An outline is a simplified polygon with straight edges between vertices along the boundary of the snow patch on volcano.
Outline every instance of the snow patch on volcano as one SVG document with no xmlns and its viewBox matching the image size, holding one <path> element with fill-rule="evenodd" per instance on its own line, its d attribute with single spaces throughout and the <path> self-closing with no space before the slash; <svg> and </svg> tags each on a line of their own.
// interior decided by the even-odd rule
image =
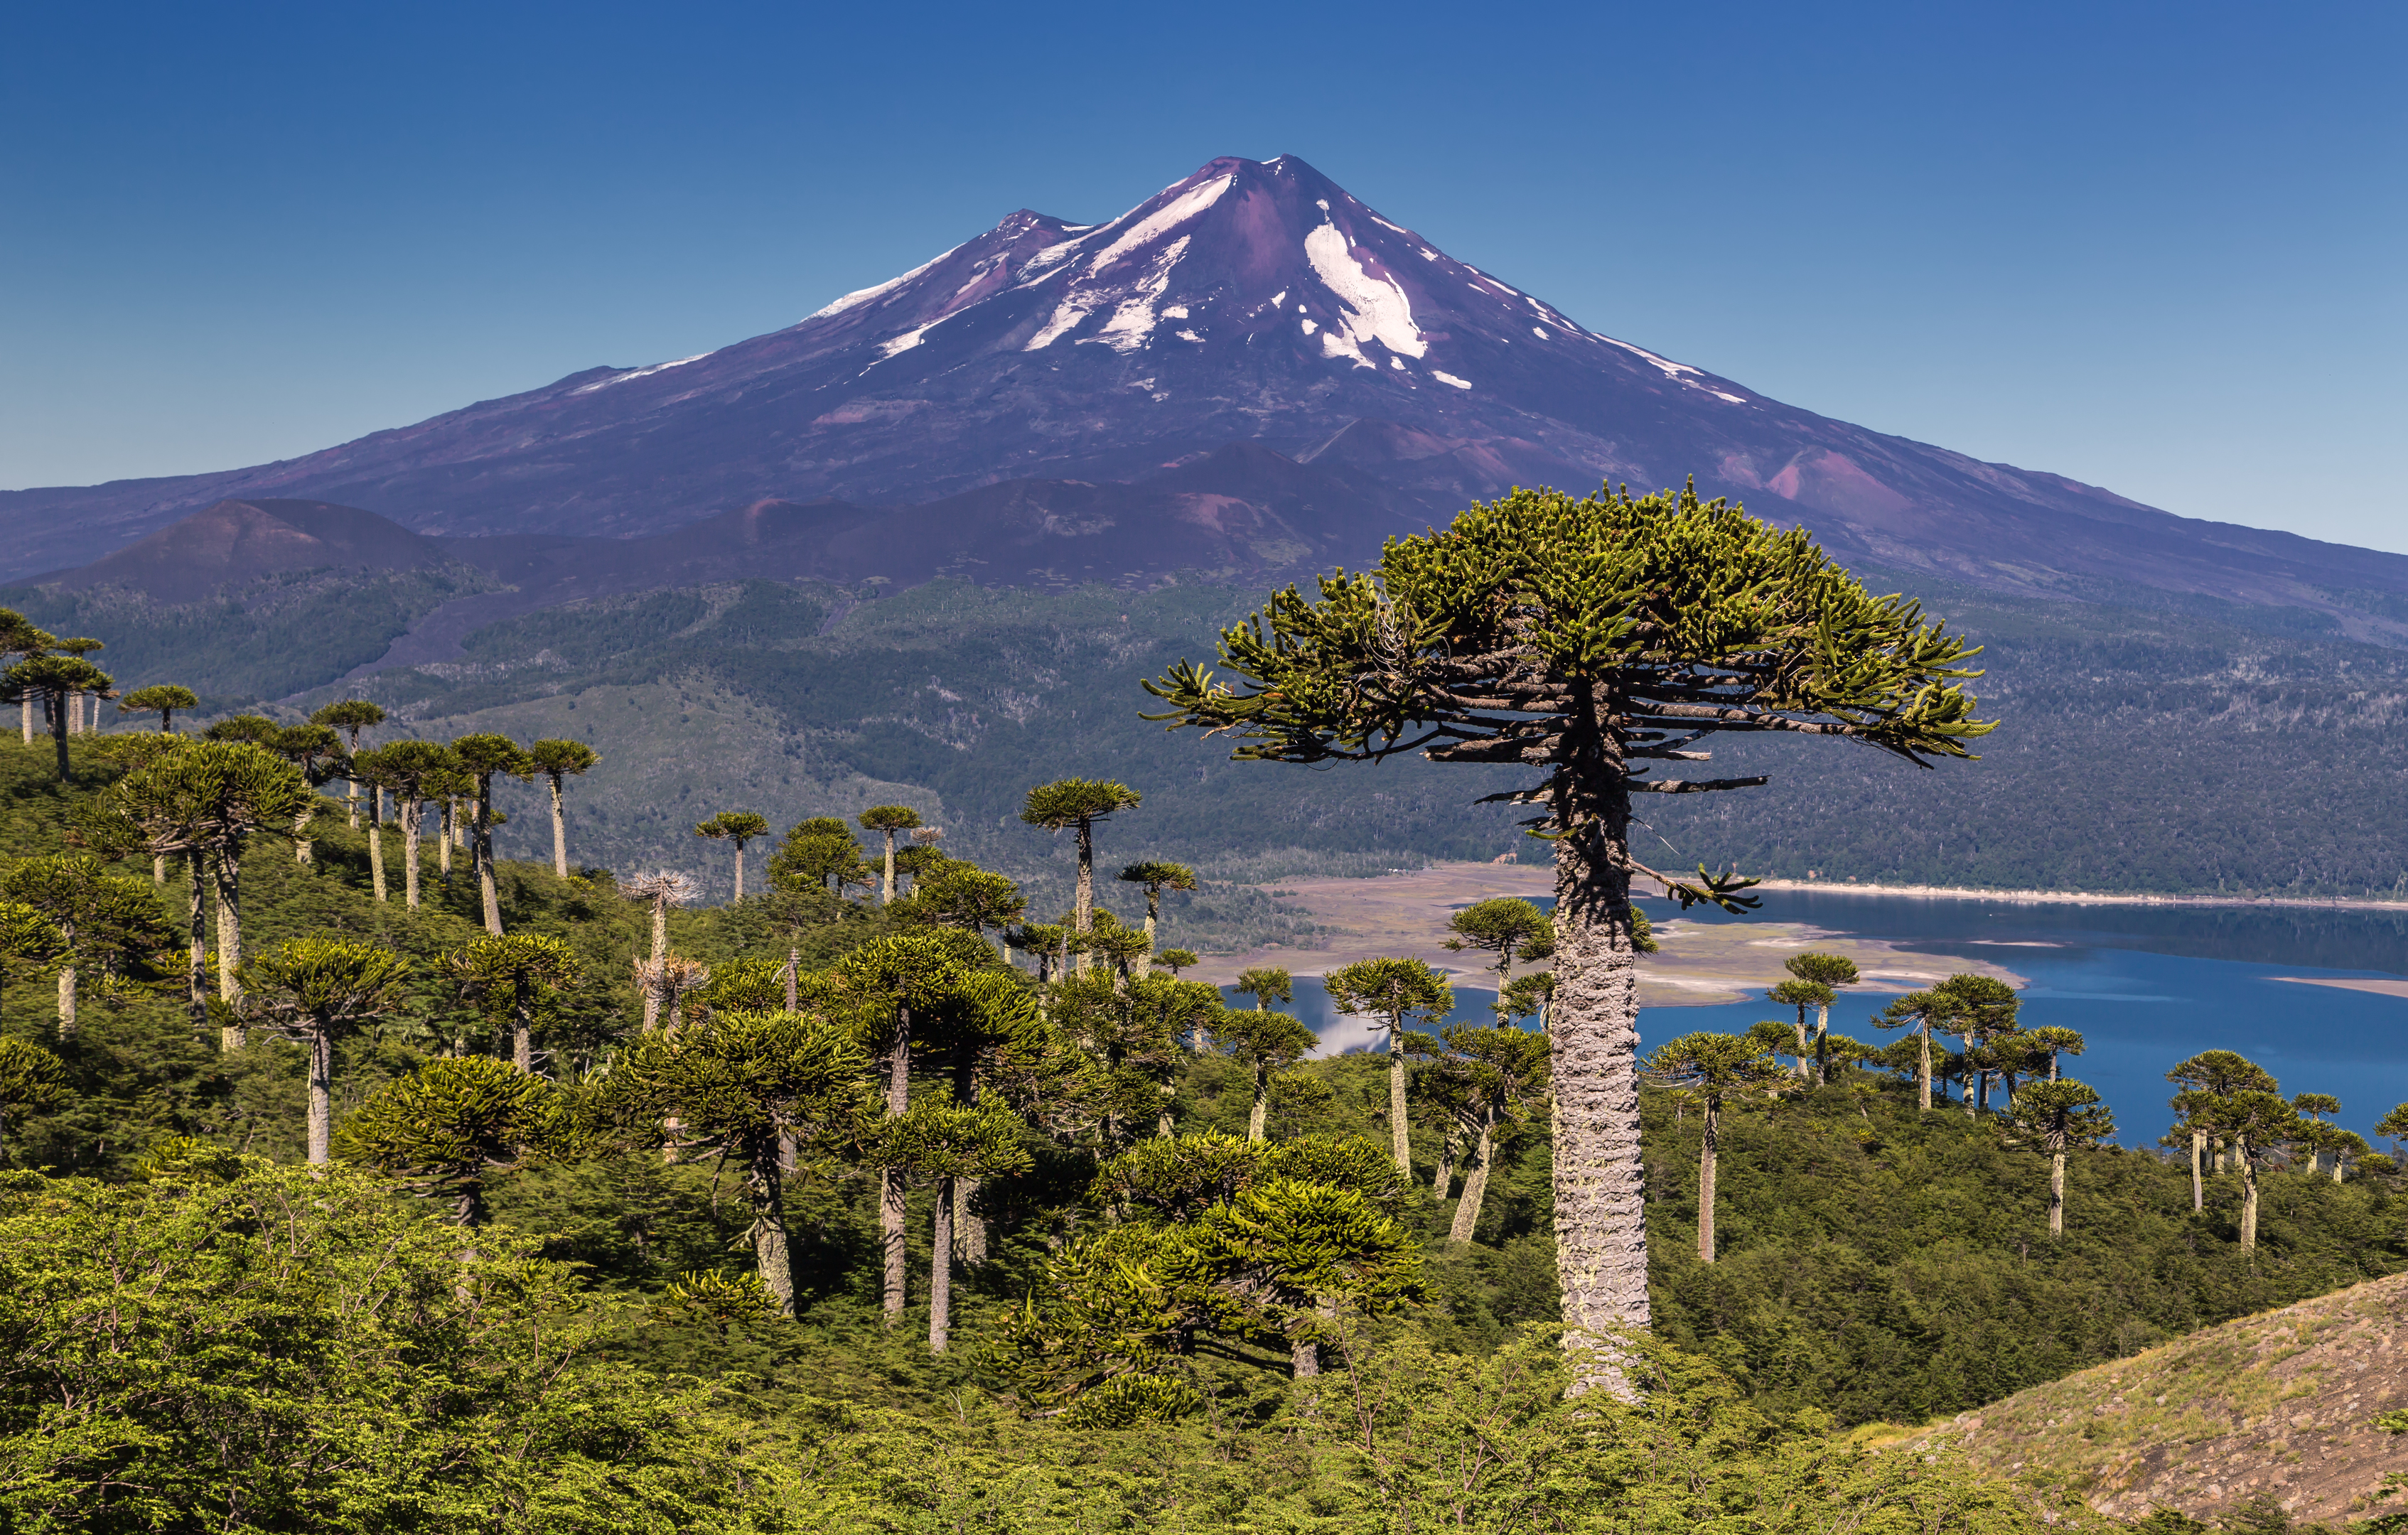
<svg viewBox="0 0 2408 1535">
<path fill-rule="evenodd" d="M 844 294 L 830 304 L 806 317 L 805 323 L 836 315 L 862 306 L 919 277 L 960 249 L 958 244 L 927 262 L 888 281 Z"/>
<path fill-rule="evenodd" d="M 1323 223 L 1305 237 L 1305 252 L 1316 275 L 1342 302 L 1339 320 L 1324 342 L 1326 355 L 1348 354 L 1366 366 L 1374 366 L 1361 352 L 1362 344 L 1374 341 L 1396 352 L 1419 359 L 1426 353 L 1426 343 L 1412 320 L 1410 299 L 1395 280 L 1375 276 L 1355 260 L 1348 238 L 1332 223 Z"/>
<path fill-rule="evenodd" d="M 574 395 L 587 394 L 611 385 L 630 381 L 690 364 L 712 355 L 708 352 L 677 360 L 633 369 L 580 387 L 571 392 Z"/>
</svg>

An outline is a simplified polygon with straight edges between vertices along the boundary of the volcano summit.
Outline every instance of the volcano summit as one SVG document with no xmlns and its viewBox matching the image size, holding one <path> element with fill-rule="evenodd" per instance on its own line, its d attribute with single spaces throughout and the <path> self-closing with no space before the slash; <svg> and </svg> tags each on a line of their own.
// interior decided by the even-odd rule
<svg viewBox="0 0 2408 1535">
<path fill-rule="evenodd" d="M 1513 484 L 1698 484 L 1779 521 L 1802 521 L 1844 556 L 2028 587 L 2102 578 L 2252 602 L 2335 610 L 2331 587 L 2408 592 L 2408 559 L 2175 517 L 2061 477 L 2000 466 L 1821 417 L 1581 324 L 1358 202 L 1299 158 L 1217 159 L 1109 222 L 1082 225 L 1026 210 L 889 282 L 845 295 L 790 327 L 696 356 L 634 368 L 599 368 L 288 462 L 213 475 L 0 494 L 15 576 L 95 556 L 221 499 L 306 498 L 369 509 L 423 535 L 655 538 L 707 518 L 747 517 L 801 538 L 775 573 L 917 579 L 949 569 L 990 581 L 1132 580 L 1185 568 L 1248 576 L 1371 554 L 1382 534 L 1413 529 Z"/>
</svg>

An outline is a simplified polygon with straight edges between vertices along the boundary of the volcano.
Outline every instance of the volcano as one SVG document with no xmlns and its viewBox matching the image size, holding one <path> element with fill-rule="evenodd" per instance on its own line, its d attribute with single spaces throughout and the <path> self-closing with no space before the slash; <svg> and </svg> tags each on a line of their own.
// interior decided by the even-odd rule
<svg viewBox="0 0 2408 1535">
<path fill-rule="evenodd" d="M 2031 588 L 2102 580 L 2336 612 L 2337 589 L 2408 593 L 2408 559 L 2175 516 L 2059 476 L 2001 466 L 1821 417 L 1634 343 L 1598 333 L 1367 207 L 1294 155 L 1264 162 L 1218 158 L 1111 222 L 1085 225 L 1025 209 L 892 281 L 846 294 L 789 327 L 696 356 L 631 367 L 601 367 L 294 460 L 220 474 L 0 495 L 13 575 L 88 559 L 223 499 L 303 498 L 371 509 L 418 533 L 450 538 L 537 535 L 649 540 L 752 507 L 842 506 L 843 515 L 794 521 L 829 530 L 807 563 L 826 574 L 1135 580 L 1185 567 L 1255 574 L 1372 554 L 1383 533 L 1412 530 L 1513 484 L 1670 486 L 1688 479 L 1780 523 L 1803 523 L 1845 557 Z"/>
</svg>

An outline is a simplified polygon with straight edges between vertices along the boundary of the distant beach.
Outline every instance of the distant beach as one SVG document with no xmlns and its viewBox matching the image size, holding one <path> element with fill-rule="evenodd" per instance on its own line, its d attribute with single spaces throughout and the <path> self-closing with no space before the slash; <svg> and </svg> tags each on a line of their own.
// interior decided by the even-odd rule
<svg viewBox="0 0 2408 1535">
<path fill-rule="evenodd" d="M 2284 907 L 2323 910 L 2363 910 L 2408 912 L 2408 901 L 2334 897 L 2301 897 L 2124 894 L 2030 889 L 1994 889 L 1913 884 L 1885 884 L 1840 880 L 1796 881 L 1765 878 L 1753 888 L 1767 890 L 1852 894 L 2034 904 L 2223 907 Z"/>
</svg>

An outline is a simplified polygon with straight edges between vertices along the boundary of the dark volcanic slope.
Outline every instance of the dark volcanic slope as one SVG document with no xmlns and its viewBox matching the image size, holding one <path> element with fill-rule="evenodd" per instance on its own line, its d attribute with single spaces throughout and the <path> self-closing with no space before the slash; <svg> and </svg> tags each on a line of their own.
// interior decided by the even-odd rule
<svg viewBox="0 0 2408 1535">
<path fill-rule="evenodd" d="M 82 567 L 43 579 L 71 590 L 115 586 L 142 591 L 162 601 L 188 603 L 224 586 L 238 585 L 276 573 L 333 567 L 360 567 L 384 570 L 430 568 L 448 563 L 443 545 L 372 512 L 321 501 L 265 498 L 221 501 Z"/>
<path fill-rule="evenodd" d="M 1079 226 L 1025 210 L 900 279 L 839 299 L 795 326 L 696 357 L 630 369 L 602 368 L 286 463 L 201 478 L 0 495 L 0 521 L 22 571 L 90 555 L 225 496 L 311 495 L 369 506 L 428 534 L 653 535 L 757 502 L 924 505 L 1011 481 L 1135 481 L 1242 441 L 1345 474 L 1394 521 L 1515 482 L 1672 484 L 1688 476 L 1770 516 L 1804 521 L 1849 555 L 2015 583 L 2101 577 L 2246 600 L 2330 608 L 2333 587 L 2408 593 L 2408 559 L 2171 516 L 2059 477 L 1996 466 L 1823 418 L 1574 323 L 1544 303 L 1446 255 L 1290 156 L 1266 163 L 1218 159 L 1109 223 Z M 1065 561 L 1059 535 L 1026 532 L 1080 520 L 1069 492 L 1023 486 L 1005 497 L 1025 536 L 1017 543 L 982 517 L 938 558 L 1056 572 L 1122 562 L 1102 548 Z M 1210 564 L 1215 548 L 1318 544 L 1274 508 L 1254 502 L 1220 526 L 1201 505 L 1101 493 L 1125 538 L 1142 521 L 1188 544 L 1184 563 Z"/>
</svg>

